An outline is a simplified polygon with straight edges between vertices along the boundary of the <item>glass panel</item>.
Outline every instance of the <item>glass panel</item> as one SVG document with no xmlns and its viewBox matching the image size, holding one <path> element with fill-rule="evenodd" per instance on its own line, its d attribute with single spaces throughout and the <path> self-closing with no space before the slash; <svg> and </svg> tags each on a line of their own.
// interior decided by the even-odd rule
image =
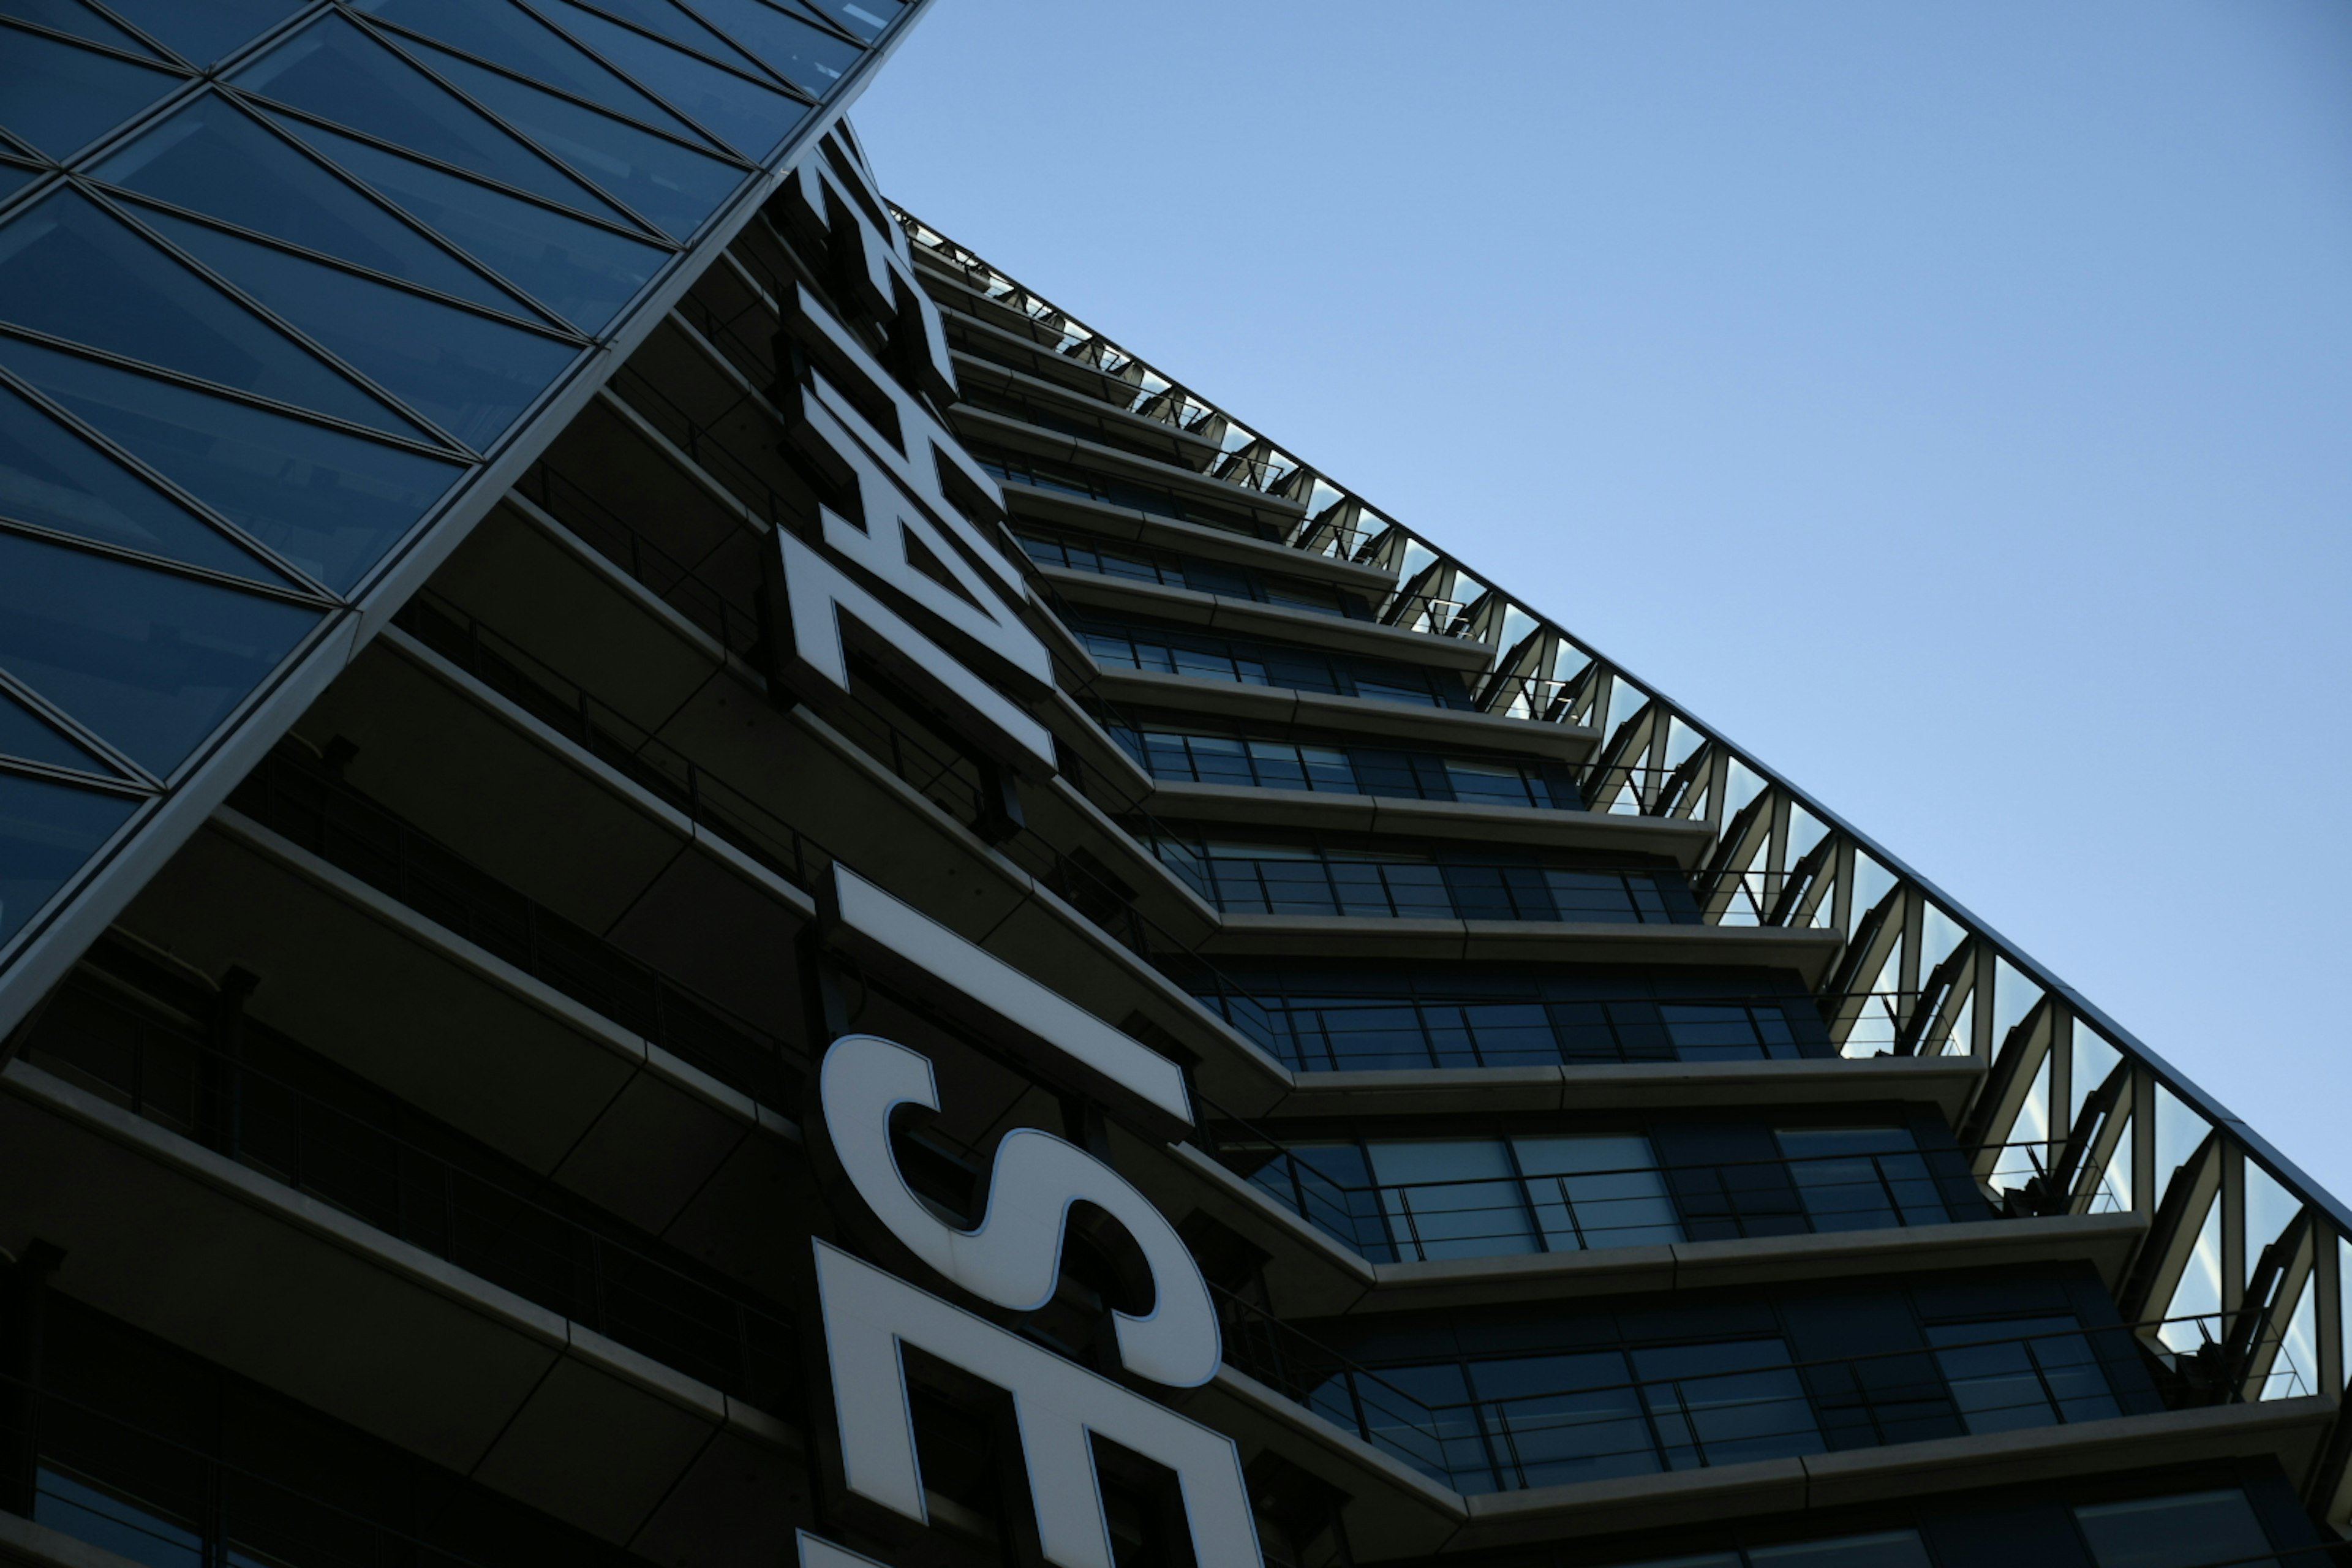
<svg viewBox="0 0 2352 1568">
<path fill-rule="evenodd" d="M 1375 1143 L 1369 1151 L 1394 1243 L 1405 1261 L 1525 1253 L 1538 1250 L 1526 1205 L 1501 1142 L 1488 1140 Z"/>
<path fill-rule="evenodd" d="M 0 534 L 0 663 L 26 685 L 157 775 L 167 775 L 272 671 L 320 617 L 321 613 L 16 536 Z"/>
<path fill-rule="evenodd" d="M 0 754 L 114 777 L 117 771 L 7 694 L 0 690 Z"/>
<path fill-rule="evenodd" d="M 900 0 L 805 0 L 811 7 L 867 42 L 873 41 L 885 27 L 901 13 Z"/>
<path fill-rule="evenodd" d="M 737 69 L 757 69 L 757 63 L 729 38 L 672 4 L 672 0 L 597 0 L 596 8 L 706 57 Z M 630 63 L 625 50 L 615 50 L 613 57 L 625 66 Z"/>
<path fill-rule="evenodd" d="M 2089 1097 L 2104 1084 L 2122 1060 L 2120 1052 L 2079 1017 L 2073 1025 L 2073 1059 L 2067 1126 L 2071 1129 Z"/>
<path fill-rule="evenodd" d="M 0 388 L 0 514 L 92 540 L 283 585 L 286 579 L 13 392 Z"/>
<path fill-rule="evenodd" d="M 62 160 L 180 86 L 181 76 L 13 28 L 0 28 L 0 123 L 41 152 Z"/>
<path fill-rule="evenodd" d="M 523 289 L 580 329 L 593 333 L 606 326 L 667 258 L 656 247 L 345 136 L 289 119 L 278 122 L 424 223 Z"/>
<path fill-rule="evenodd" d="M 131 816 L 138 802 L 16 775 L 0 774 L 0 942 L 7 942 Z"/>
<path fill-rule="evenodd" d="M 1527 1487 L 1655 1472 L 1659 1468 L 1658 1455 L 1620 1352 L 1609 1352 L 1477 1362 L 1471 1367 L 1480 1398 L 1489 1403 L 1488 1422 L 1500 1458 L 1518 1473 L 1507 1478 Z"/>
<path fill-rule="evenodd" d="M 341 16 L 329 16 L 236 75 L 236 84 L 344 126 L 538 195 L 606 217 L 621 220 L 622 215 L 540 154 L 428 79 L 423 73 Z"/>
<path fill-rule="evenodd" d="M 79 0 L 0 0 L 0 16 L 15 16 L 135 54 L 152 58 L 152 53 L 126 30 L 97 15 Z"/>
<path fill-rule="evenodd" d="M 404 279 L 498 309 L 515 310 L 517 303 L 488 281 L 218 98 L 207 98 L 180 111 L 91 172 L 97 178 Z"/>
<path fill-rule="evenodd" d="M 1636 1374 L 1643 1380 L 1643 1395 L 1675 1469 L 1822 1452 L 1823 1447 L 1811 1408 L 1782 1342 L 1769 1340 L 1643 1349 L 1633 1352 Z"/>
<path fill-rule="evenodd" d="M 2320 1382 L 2315 1304 L 2315 1276 L 2306 1278 L 2270 1368 L 2254 1397 L 2260 1400 L 2308 1396 L 2323 1392 Z"/>
<path fill-rule="evenodd" d="M 1939 1223 L 1948 1218 L 1937 1188 L 1907 1128 L 1780 1130 L 1774 1134 L 1815 1231 L 1825 1232 Z"/>
<path fill-rule="evenodd" d="M 449 306 L 188 220 L 151 212 L 143 215 L 172 240 L 257 299 L 268 300 L 279 315 L 477 451 L 488 448 L 578 354 L 576 346 Z"/>
<path fill-rule="evenodd" d="M 1512 1143 L 1547 1247 L 1552 1250 L 1673 1243 L 1683 1239 L 1678 1215 L 1655 1168 L 1655 1158 L 1647 1138 L 1635 1135 L 1516 1138 Z"/>
<path fill-rule="evenodd" d="M 2260 1166 L 2249 1160 L 2243 1163 L 2242 1209 L 2246 1278 L 2250 1283 L 2260 1263 L 2264 1247 L 2280 1239 L 2301 1211 L 2301 1203 Z"/>
<path fill-rule="evenodd" d="M 545 0 L 552 17 L 658 92 L 738 152 L 756 162 L 765 159 L 806 112 L 806 106 L 784 94 L 622 26 L 567 0 Z"/>
<path fill-rule="evenodd" d="M 210 505 L 331 588 L 347 591 L 430 508 L 463 471 L 454 465 L 58 353 L 0 337 L 0 361 L 103 434 Z"/>
<path fill-rule="evenodd" d="M 782 78 L 815 99 L 826 96 L 865 52 L 854 44 L 757 0 L 696 0 L 698 7 Z M 884 4 L 874 9 L 890 9 Z"/>
<path fill-rule="evenodd" d="M 696 135 L 691 127 L 541 20 L 501 0 L 357 0 L 358 8 L 492 63 L 510 68 L 531 80 L 688 137 Z"/>
<path fill-rule="evenodd" d="M 46 1464 L 39 1470 L 34 1516 L 36 1521 L 125 1561 L 153 1568 L 203 1568 L 206 1559 L 202 1536 L 184 1522 L 70 1478 Z"/>
<path fill-rule="evenodd" d="M 2244 1495 L 2235 1488 L 2181 1496 L 2076 1508 L 2074 1512 L 2098 1568 L 2204 1568 L 2268 1558 L 2273 1550 Z"/>
<path fill-rule="evenodd" d="M 2200 1226 L 2198 1237 L 2170 1300 L 2163 1311 L 2164 1324 L 2158 1331 L 2158 1340 L 2176 1352 L 2193 1353 L 2220 1338 L 2221 1213 L 2219 1193 L 2210 1202 Z"/>
<path fill-rule="evenodd" d="M 256 316 L 69 189 L 43 199 L 0 230 L 0 319 L 249 393 L 420 438 L 424 435 Z"/>
<path fill-rule="evenodd" d="M 37 176 L 37 171 L 0 161 L 0 200 L 13 195 Z"/>
<path fill-rule="evenodd" d="M 421 43 L 409 47 L 436 69 L 610 195 L 681 240 L 688 237 L 747 178 L 746 173 L 684 146 Z"/>
<path fill-rule="evenodd" d="M 303 0 L 204 0 L 203 4 L 190 4 L 188 0 L 108 0 L 113 11 L 198 65 L 209 65 L 294 12 Z"/>
</svg>

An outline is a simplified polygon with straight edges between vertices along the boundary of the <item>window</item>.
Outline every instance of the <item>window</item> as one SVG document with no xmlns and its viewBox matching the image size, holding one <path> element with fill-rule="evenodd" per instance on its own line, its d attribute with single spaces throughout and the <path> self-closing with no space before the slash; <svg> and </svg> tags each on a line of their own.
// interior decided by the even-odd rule
<svg viewBox="0 0 2352 1568">
<path fill-rule="evenodd" d="M 1512 1142 L 1534 1213 L 1549 1250 L 1564 1250 L 1670 1243 L 1684 1239 L 1675 1208 L 1661 1177 L 1649 1139 L 1636 1135 L 1520 1137 Z"/>
<path fill-rule="evenodd" d="M 1931 1326 L 1927 1333 L 1969 1433 L 1980 1434 L 2114 1416 L 2122 1413 L 2090 1343 L 2073 1317 L 2040 1317 Z"/>
<path fill-rule="evenodd" d="M 1633 1350 L 1632 1358 L 1645 1403 L 1670 1467 L 1678 1469 L 1824 1451 L 1814 1417 L 1783 1341 L 1767 1339 Z"/>
<path fill-rule="evenodd" d="M 1881 1228 L 1944 1222 L 1948 1216 L 1935 1182 L 1907 1128 L 1779 1131 L 1775 1136 L 1815 1232 Z"/>
<path fill-rule="evenodd" d="M 2075 1508 L 2074 1512 L 2098 1568 L 2219 1568 L 2225 1564 L 2267 1563 L 2273 1551 L 2243 1492 L 2231 1489 L 2186 1495 Z"/>
<path fill-rule="evenodd" d="M 1400 1261 L 1417 1261 L 1533 1253 L 1540 1250 L 1533 1217 L 1505 1145 L 1496 1139 L 1381 1142 L 1370 1145 L 1370 1166 L 1381 1185 L 1382 1209 Z"/>
</svg>

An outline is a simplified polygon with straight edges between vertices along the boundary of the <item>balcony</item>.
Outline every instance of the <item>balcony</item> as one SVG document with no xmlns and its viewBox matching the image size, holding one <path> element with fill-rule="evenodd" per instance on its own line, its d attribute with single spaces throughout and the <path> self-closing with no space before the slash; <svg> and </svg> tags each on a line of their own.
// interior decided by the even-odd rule
<svg viewBox="0 0 2352 1568">
<path fill-rule="evenodd" d="M 1213 1156 L 1276 1202 L 1370 1261 L 1381 1264 L 1570 1252 L 1726 1239 L 1905 1228 L 1988 1219 L 1998 1212 L 1976 1188 L 1960 1151 L 1922 1146 L 1910 1127 L 1727 1128 L 1710 1138 L 1706 1128 L 1664 1128 L 1655 1138 L 1638 1132 L 1412 1140 L 1278 1142 L 1226 1128 L 1213 1134 Z M 1769 1157 L 1692 1159 L 1686 1155 L 1710 1141 L 1730 1151 L 1761 1143 L 1774 1150 Z"/>
<path fill-rule="evenodd" d="M 1330 916 L 1396 920 L 1462 920 L 1696 925 L 1703 923 L 1702 909 L 1685 873 L 1676 868 L 1549 866 L 1520 860 L 1397 851 L 1182 839 L 1153 835 L 1152 847 L 1163 864 L 1210 903 L 1227 914 Z"/>
<path fill-rule="evenodd" d="M 1698 1341 L 1408 1360 L 1362 1365 L 1230 1293 L 1220 1293 L 1228 1366 L 1396 1462 L 1461 1494 L 1515 1492 L 1734 1467 L 1751 1477 L 1761 1461 L 1809 1460 L 1874 1448 L 1978 1438 L 2115 1422 L 2114 1433 L 2163 1440 L 2128 1419 L 2179 1407 L 2131 1327 L 2059 1309 L 2004 1317 L 1917 1324 L 1904 1348 L 1806 1358 L 1787 1333 L 1769 1329 Z M 2256 1387 L 2230 1402 L 2286 1401 L 2280 1410 L 2309 1427 L 2316 1401 Z M 2306 1452 L 2310 1435 L 2285 1433 L 2282 1447 Z M 2200 1436 L 2183 1426 L 2174 1445 Z"/>
<path fill-rule="evenodd" d="M 275 1031 L 241 1020 L 227 1037 L 187 1010 L 217 1011 L 210 997 L 174 997 L 175 1006 L 111 976 L 142 968 L 119 953 L 69 979 L 25 1046 L 25 1061 L 249 1169 L 709 1386 L 770 1412 L 796 1409 L 794 1334 L 786 1310 L 604 1217 L 573 1194 L 418 1111 Z"/>
</svg>

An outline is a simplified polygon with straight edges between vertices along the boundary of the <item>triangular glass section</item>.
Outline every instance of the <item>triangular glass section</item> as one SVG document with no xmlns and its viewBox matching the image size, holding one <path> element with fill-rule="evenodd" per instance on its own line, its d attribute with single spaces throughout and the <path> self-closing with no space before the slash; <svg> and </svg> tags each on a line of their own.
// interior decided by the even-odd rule
<svg viewBox="0 0 2352 1568">
<path fill-rule="evenodd" d="M 170 384 L 61 352 L 0 336 L 0 363 L 126 450 L 171 479 L 331 589 L 347 591 L 415 525 L 465 471 L 458 465 Z"/>
<path fill-rule="evenodd" d="M 110 777 L 120 776 L 119 772 L 8 694 L 0 689 L 0 755 Z"/>
<path fill-rule="evenodd" d="M 2193 1353 L 2205 1344 L 2219 1339 L 2221 1277 L 2221 1204 L 2218 1193 L 2201 1216 L 2196 1241 L 2170 1300 L 2162 1313 L 2164 1324 L 2158 1331 L 2159 1341 L 2176 1352 Z"/>
<path fill-rule="evenodd" d="M 63 190 L 37 203 L 0 232 L 0 320 L 242 391 L 401 435 L 425 439 L 424 433 L 76 191 Z"/>
<path fill-rule="evenodd" d="M 544 22 L 504 0 L 355 0 L 358 9 L 490 63 L 502 66 L 541 84 L 687 137 L 698 139 L 695 131 L 672 111 L 610 69 Z"/>
<path fill-rule="evenodd" d="M 99 15 L 79 0 L 0 0 L 0 15 L 22 19 L 142 57 L 155 58 L 153 51 L 121 26 Z"/>
<path fill-rule="evenodd" d="M 751 175 L 743 171 L 656 135 L 431 47 L 411 43 L 419 58 L 607 193 L 683 242 Z"/>
<path fill-rule="evenodd" d="M 540 196 L 608 218 L 625 221 L 622 215 L 549 160 L 433 82 L 416 68 L 341 16 L 328 16 L 234 76 L 234 84 L 308 113 Z"/>
<path fill-rule="evenodd" d="M 0 515 L 111 545 L 281 585 L 285 578 L 12 391 L 0 386 Z"/>
<path fill-rule="evenodd" d="M 856 46 L 759 0 L 698 0 L 699 8 L 777 74 L 816 97 L 828 93 L 865 52 Z M 887 2 L 876 9 L 889 9 Z"/>
<path fill-rule="evenodd" d="M 803 0 L 811 8 L 854 35 L 870 43 L 903 11 L 901 0 Z"/>
<path fill-rule="evenodd" d="M 96 178 L 403 279 L 510 313 L 523 309 L 510 296 L 262 127 L 224 98 L 210 95 L 181 110 L 91 171 Z"/>
<path fill-rule="evenodd" d="M 187 0 L 107 0 L 115 12 L 198 66 L 209 66 L 295 12 L 305 0 L 205 0 L 199 5 Z"/>
<path fill-rule="evenodd" d="M 604 329 L 667 259 L 667 253 L 647 244 L 304 121 L 280 117 L 278 121 L 341 167 L 588 333 Z"/>
<path fill-rule="evenodd" d="M 0 200 L 4 200 L 37 177 L 38 171 L 0 160 Z"/>
<path fill-rule="evenodd" d="M 0 27 L 0 122 L 36 150 L 62 160 L 178 88 L 184 79 L 176 73 L 68 45 L 61 40 L 14 28 Z"/>
<path fill-rule="evenodd" d="M 139 807 L 139 800 L 14 774 L 0 773 L 0 944 L 11 941 Z"/>
<path fill-rule="evenodd" d="M 20 536 L 0 532 L 0 668 L 156 776 L 167 777 L 282 663 L 326 612 Z"/>
<path fill-rule="evenodd" d="M 490 447 L 582 352 L 576 344 L 512 326 L 184 218 L 150 212 L 142 215 L 174 243 L 256 298 L 268 300 L 283 318 L 420 414 L 478 451 Z"/>
<path fill-rule="evenodd" d="M 808 111 L 806 104 L 750 78 L 635 32 L 570 0 L 546 0 L 550 16 L 588 44 L 625 65 L 631 72 L 744 156 L 756 162 L 764 160 Z"/>
</svg>

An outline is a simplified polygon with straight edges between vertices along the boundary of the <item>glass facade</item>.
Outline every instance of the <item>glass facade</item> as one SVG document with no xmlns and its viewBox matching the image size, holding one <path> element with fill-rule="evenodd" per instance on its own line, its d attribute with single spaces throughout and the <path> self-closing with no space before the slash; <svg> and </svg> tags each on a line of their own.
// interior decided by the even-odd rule
<svg viewBox="0 0 2352 1568">
<path fill-rule="evenodd" d="M 9 857 L 0 904 L 0 955 L 90 858 L 196 767 L 218 738 L 330 634 L 440 518 L 467 521 L 469 483 L 509 447 L 533 440 L 533 417 L 630 325 L 632 308 L 783 160 L 914 7 L 898 0 L 21 0 L 0 8 L 0 832 L 39 850 Z"/>
</svg>

